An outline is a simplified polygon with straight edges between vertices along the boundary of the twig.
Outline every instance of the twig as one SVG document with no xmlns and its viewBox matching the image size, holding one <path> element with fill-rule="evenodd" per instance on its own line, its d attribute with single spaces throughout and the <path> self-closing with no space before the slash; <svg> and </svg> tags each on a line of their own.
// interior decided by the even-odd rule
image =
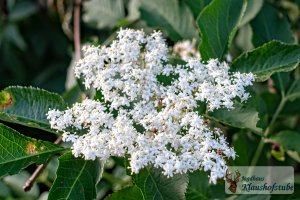
<svg viewBox="0 0 300 200">
<path fill-rule="evenodd" d="M 26 192 L 30 191 L 33 185 L 33 184 L 37 178 L 47 165 L 48 163 L 51 159 L 51 157 L 47 159 L 46 163 L 39 165 L 30 177 L 26 182 L 23 187 L 24 191 Z M 60 144 L 62 141 L 62 137 L 60 137 L 62 136 L 58 137 L 54 143 L 55 144 Z"/>
<path fill-rule="evenodd" d="M 80 16 L 81 0 L 75 0 L 74 11 L 74 20 L 73 24 L 74 28 L 73 33 L 74 31 L 74 38 L 75 56 L 75 61 L 79 60 L 81 57 L 81 50 L 80 33 Z"/>
</svg>

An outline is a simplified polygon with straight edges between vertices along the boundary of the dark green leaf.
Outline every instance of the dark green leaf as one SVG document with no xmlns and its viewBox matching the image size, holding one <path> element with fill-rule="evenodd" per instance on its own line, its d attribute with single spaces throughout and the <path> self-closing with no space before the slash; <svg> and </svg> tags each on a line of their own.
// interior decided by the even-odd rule
<svg viewBox="0 0 300 200">
<path fill-rule="evenodd" d="M 27 137 L 22 135 L 16 131 L 0 123 L 0 177 L 7 174 L 14 174 L 19 172 L 20 170 L 33 163 L 45 163 L 49 156 L 63 150 L 64 148 L 54 144 L 48 142 L 42 141 Z"/>
<path fill-rule="evenodd" d="M 187 186 L 187 176 L 185 175 L 175 175 L 172 177 L 168 178 L 162 174 L 161 170 L 159 169 L 154 168 L 150 167 L 145 167 L 147 168 L 142 169 L 135 177 L 134 179 L 136 184 L 141 190 L 145 200 L 153 200 L 153 199 L 157 200 L 170 199 L 177 199 L 175 200 L 185 199 L 185 194 Z"/>
<path fill-rule="evenodd" d="M 291 78 L 292 78 L 290 73 L 280 72 L 278 73 L 277 73 L 271 76 L 272 79 L 274 83 L 273 82 L 275 89 L 276 89 L 280 91 L 283 91 L 284 93 L 290 88 L 292 80 Z"/>
<path fill-rule="evenodd" d="M 188 7 L 183 1 L 175 0 L 162 1 L 160 0 L 142 0 L 140 8 L 141 15 L 141 19 L 147 22 L 148 25 L 155 27 L 159 27 L 166 31 L 170 38 L 174 41 L 185 39 L 191 39 L 197 37 L 196 32 L 196 28 L 194 25 L 194 19 L 191 11 Z"/>
<path fill-rule="evenodd" d="M 251 142 L 254 142 L 250 140 L 244 130 L 239 132 L 233 135 L 233 145 L 237 155 L 238 155 L 234 161 L 234 165 L 239 166 L 245 166 L 249 165 L 250 161 L 249 159 L 251 158 L 253 151 L 253 145 L 251 145 Z"/>
<path fill-rule="evenodd" d="M 291 26 L 285 16 L 269 4 L 265 2 L 265 4 L 259 13 L 256 17 L 251 23 L 253 30 L 254 35 L 253 36 L 253 43 L 256 47 L 261 45 L 272 40 L 279 40 L 283 42 L 289 43 L 293 43 L 294 39 L 293 34 L 291 30 Z"/>
<path fill-rule="evenodd" d="M 26 126 L 40 129 L 51 132 L 56 133 L 55 131 L 51 129 L 47 119 L 46 114 L 50 109 L 58 109 L 62 110 L 66 107 L 65 103 L 61 96 L 44 90 L 31 87 L 9 87 L 0 92 L 0 120 L 20 124 Z"/>
<path fill-rule="evenodd" d="M 141 191 L 138 187 L 134 186 L 126 188 L 114 193 L 110 196 L 104 199 L 107 200 L 144 200 L 144 198 Z"/>
<path fill-rule="evenodd" d="M 124 9 L 124 5 L 122 0 L 92 0 L 90 1 L 84 1 L 83 6 L 84 13 L 83 18 L 84 21 L 91 26 L 100 29 L 107 27 L 112 28 L 117 26 L 119 20 L 120 20 L 125 16 Z"/>
<path fill-rule="evenodd" d="M 102 173 L 103 167 L 102 163 L 97 160 L 85 160 L 82 158 L 75 158 L 71 152 L 67 152 L 59 158 L 59 166 L 57 172 L 57 177 L 54 182 L 52 187 L 51 187 L 48 199 L 50 200 L 65 199 L 79 200 L 86 199 L 96 199 L 96 185 L 100 178 Z"/>
<path fill-rule="evenodd" d="M 208 117 L 216 121 L 218 121 L 227 125 L 228 125 L 239 128 L 247 128 L 253 131 L 260 133 L 262 132 L 262 129 L 257 126 L 257 124 L 260 120 L 259 115 L 258 108 L 259 99 L 256 99 L 253 97 L 245 103 L 242 103 L 236 102 L 234 106 L 235 108 L 231 110 L 224 108 L 219 109 L 212 112 L 208 113 Z"/>
<path fill-rule="evenodd" d="M 197 200 L 201 199 L 203 200 L 207 199 L 211 199 L 211 191 L 208 176 L 208 174 L 202 171 L 196 171 L 194 172 L 189 174 L 189 181 L 186 194 L 185 195 L 187 200 Z"/>
<path fill-rule="evenodd" d="M 202 60 L 207 60 L 211 58 L 217 58 L 222 59 L 226 53 L 228 48 L 230 45 L 241 17 L 243 14 L 245 9 L 245 5 L 243 0 L 226 0 L 228 1 L 220 0 L 215 0 L 203 9 L 198 18 L 197 21 L 202 36 L 200 46 L 200 51 Z"/>
<path fill-rule="evenodd" d="M 273 73 L 280 72 L 287 72 L 292 70 L 296 68 L 300 60 L 300 46 L 291 44 L 287 44 L 277 41 L 273 41 L 266 44 L 251 51 L 242 54 L 236 59 L 234 61 L 231 66 L 231 71 L 237 71 L 245 73 L 253 72 L 256 76 L 256 81 L 264 81 L 268 79 Z"/>
<path fill-rule="evenodd" d="M 263 0 L 247 0 L 247 6 L 244 14 L 239 25 L 239 26 L 243 26 L 244 25 L 250 21 L 255 17 L 262 7 L 263 3 Z"/>
<path fill-rule="evenodd" d="M 281 114 L 286 115 L 296 115 L 298 116 L 300 112 L 300 99 L 295 99 L 294 101 L 290 101 L 286 102 L 286 103 L 281 113 Z"/>
</svg>

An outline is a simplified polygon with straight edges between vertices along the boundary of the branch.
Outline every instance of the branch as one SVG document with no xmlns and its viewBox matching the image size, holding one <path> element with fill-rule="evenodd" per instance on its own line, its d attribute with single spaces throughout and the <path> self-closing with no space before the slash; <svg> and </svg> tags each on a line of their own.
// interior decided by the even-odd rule
<svg viewBox="0 0 300 200">
<path fill-rule="evenodd" d="M 81 58 L 81 54 L 80 35 L 80 16 L 81 0 L 75 0 L 74 11 L 74 20 L 73 24 L 74 30 L 73 29 L 74 34 L 74 38 L 75 56 L 75 61 L 79 60 Z"/>
</svg>

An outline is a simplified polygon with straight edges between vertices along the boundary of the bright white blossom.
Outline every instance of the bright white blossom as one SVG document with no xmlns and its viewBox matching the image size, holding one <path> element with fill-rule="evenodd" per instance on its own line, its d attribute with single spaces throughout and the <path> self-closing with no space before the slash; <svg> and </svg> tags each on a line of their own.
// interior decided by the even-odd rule
<svg viewBox="0 0 300 200">
<path fill-rule="evenodd" d="M 169 65 L 167 57 L 168 49 L 160 32 L 155 32 L 148 36 L 142 31 L 126 29 L 119 31 L 117 38 L 109 47 L 85 47 L 84 52 L 84 57 L 76 64 L 75 71 L 77 77 L 83 76 L 86 88 L 95 88 L 102 93 L 106 102 L 85 99 L 82 103 L 77 103 L 65 111 L 49 110 L 48 117 L 52 128 L 62 131 L 64 140 L 73 142 L 72 151 L 75 156 L 82 156 L 86 159 L 93 159 L 97 157 L 105 161 L 111 156 L 129 156 L 130 166 L 133 173 L 138 173 L 144 166 L 151 165 L 161 169 L 165 175 L 171 176 L 175 174 L 198 170 L 210 171 L 210 181 L 215 184 L 217 179 L 224 177 L 227 167 L 225 158 L 235 158 L 235 151 L 229 147 L 220 130 L 212 128 L 205 123 L 205 119 L 196 112 L 200 102 L 205 102 L 210 111 L 223 107 L 233 109 L 233 100 L 238 99 L 244 101 L 249 98 L 249 94 L 245 91 L 245 87 L 251 85 L 254 79 L 253 74 L 230 73 L 228 64 L 212 59 L 205 64 L 196 59 L 189 59 L 186 65 Z"/>
</svg>

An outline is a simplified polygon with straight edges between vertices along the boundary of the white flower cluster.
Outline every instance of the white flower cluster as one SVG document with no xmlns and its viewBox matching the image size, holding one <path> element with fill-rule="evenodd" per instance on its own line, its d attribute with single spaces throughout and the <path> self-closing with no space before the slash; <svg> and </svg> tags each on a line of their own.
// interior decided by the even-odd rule
<svg viewBox="0 0 300 200">
<path fill-rule="evenodd" d="M 93 87 L 102 92 L 106 103 L 88 99 L 64 111 L 52 110 L 48 111 L 48 118 L 53 128 L 64 132 L 63 139 L 73 143 L 72 151 L 75 156 L 82 156 L 88 159 L 99 158 L 106 161 L 110 156 L 129 156 L 132 173 L 138 173 L 140 169 L 150 164 L 162 169 L 165 175 L 170 176 L 174 174 L 203 169 L 210 172 L 210 181 L 215 183 L 218 178 L 224 177 L 227 168 L 225 158 L 235 158 L 235 152 L 228 145 L 220 131 L 209 127 L 197 112 L 199 102 L 206 102 L 210 111 L 224 106 L 229 109 L 233 108 L 233 100 L 237 98 L 244 102 L 249 96 L 244 87 L 251 85 L 254 78 L 253 74 L 229 73 L 229 66 L 225 63 L 221 63 L 216 60 L 210 60 L 206 65 L 197 60 L 189 60 L 186 65 L 171 66 L 167 58 L 168 49 L 160 32 L 155 32 L 148 36 L 142 31 L 126 29 L 119 31 L 117 39 L 108 47 L 88 47 L 84 49 L 84 57 L 77 64 L 75 71 L 77 77 L 84 76 L 84 83 L 87 88 Z"/>
<path fill-rule="evenodd" d="M 185 41 L 181 41 L 174 44 L 173 49 L 173 54 L 178 55 L 182 60 L 187 61 L 191 59 L 200 59 L 200 54 L 196 46 L 196 42 L 194 39 L 193 41 L 187 40 L 183 40 Z"/>
</svg>

